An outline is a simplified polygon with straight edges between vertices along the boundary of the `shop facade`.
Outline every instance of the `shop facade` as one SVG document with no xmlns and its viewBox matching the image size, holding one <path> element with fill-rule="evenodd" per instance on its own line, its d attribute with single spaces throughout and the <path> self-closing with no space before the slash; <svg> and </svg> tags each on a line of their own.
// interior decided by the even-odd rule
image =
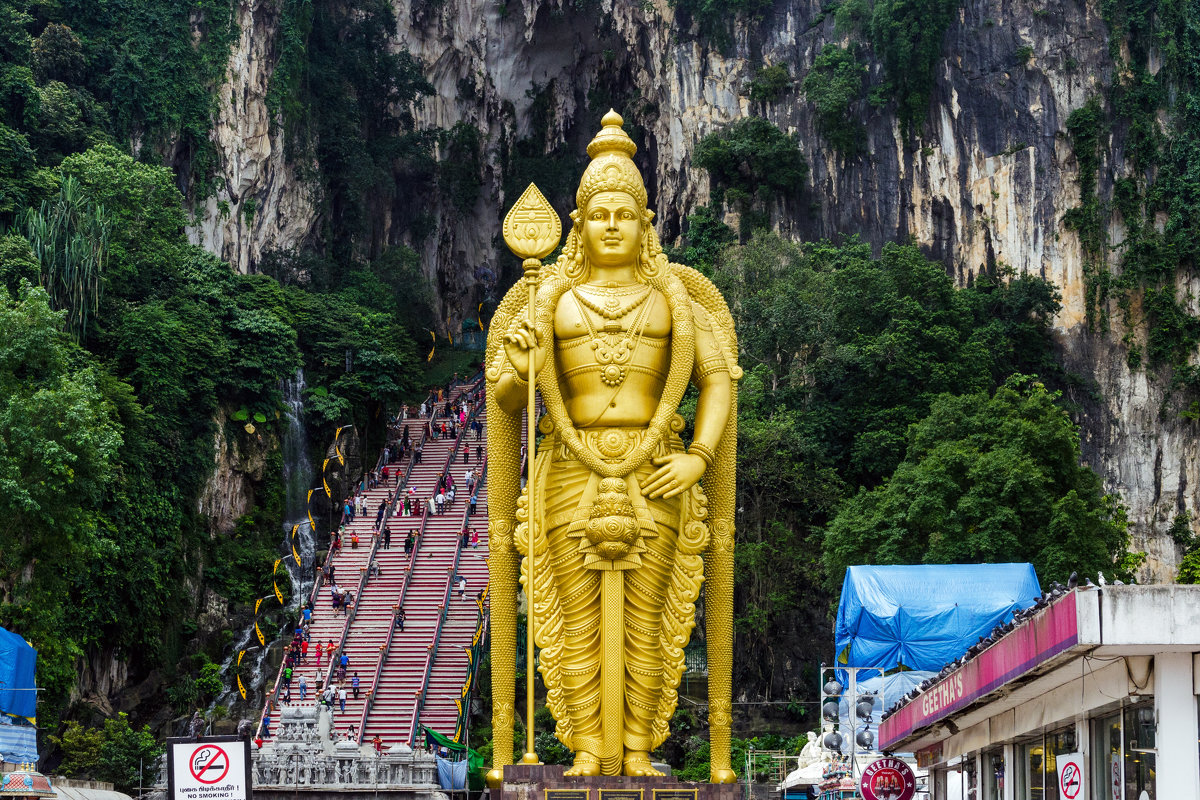
<svg viewBox="0 0 1200 800">
<path fill-rule="evenodd" d="M 919 764 L 930 770 L 931 800 L 1173 800 L 1200 796 L 1200 586 L 1110 586 L 1070 591 L 1055 600 L 894 711 L 880 726 L 879 745 L 886 751 L 915 753 Z"/>
</svg>

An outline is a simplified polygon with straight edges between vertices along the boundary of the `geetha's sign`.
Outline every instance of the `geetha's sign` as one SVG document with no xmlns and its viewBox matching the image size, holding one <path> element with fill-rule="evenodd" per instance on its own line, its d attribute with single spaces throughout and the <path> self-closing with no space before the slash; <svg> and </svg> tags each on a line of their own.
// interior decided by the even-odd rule
<svg viewBox="0 0 1200 800">
<path fill-rule="evenodd" d="M 915 792 L 917 778 L 907 763 L 899 759 L 886 757 L 875 760 L 863 770 L 860 787 L 864 800 L 911 800 Z"/>
</svg>

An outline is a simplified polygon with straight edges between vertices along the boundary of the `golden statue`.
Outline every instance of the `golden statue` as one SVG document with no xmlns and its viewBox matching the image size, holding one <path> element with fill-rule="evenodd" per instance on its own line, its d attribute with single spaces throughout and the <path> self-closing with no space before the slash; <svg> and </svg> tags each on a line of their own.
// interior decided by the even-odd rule
<svg viewBox="0 0 1200 800">
<path fill-rule="evenodd" d="M 518 573 L 529 594 L 532 552 L 532 640 L 540 649 L 539 667 L 559 739 L 575 754 L 568 775 L 656 775 L 649 754 L 667 738 L 701 585 L 705 581 L 712 781 L 733 782 L 730 758 L 732 629 L 737 363 L 732 318 L 719 291 L 697 271 L 668 261 L 653 230 L 645 186 L 631 158 L 637 148 L 612 110 L 587 150 L 591 160 L 580 181 L 571 231 L 558 261 L 543 267 L 538 259 L 557 246 L 559 218 L 532 186 L 505 220 L 505 238 L 514 251 L 526 257 L 526 286 L 510 289 L 493 319 L 486 350 L 487 384 L 494 759 L 489 779 L 494 785 L 512 759 Z M 524 491 L 520 489 L 522 417 L 532 405 L 531 365 L 546 409 L 536 428 L 542 434 Z M 680 435 L 686 425 L 677 411 L 689 382 L 698 387 L 693 440 L 686 449 Z M 530 736 L 525 761 L 537 763 Z"/>
</svg>

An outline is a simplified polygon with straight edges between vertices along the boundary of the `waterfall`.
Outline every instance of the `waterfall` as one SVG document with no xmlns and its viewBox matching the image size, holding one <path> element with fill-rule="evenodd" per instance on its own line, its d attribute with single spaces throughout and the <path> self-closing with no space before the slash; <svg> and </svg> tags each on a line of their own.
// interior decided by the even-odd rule
<svg viewBox="0 0 1200 800">
<path fill-rule="evenodd" d="M 316 540 L 315 532 L 309 524 L 307 512 L 307 495 L 313 484 L 315 474 L 309 456 L 303 416 L 303 392 L 306 387 L 303 369 L 298 369 L 294 377 L 281 383 L 284 405 L 282 421 L 281 448 L 283 458 L 282 477 L 284 488 L 284 519 L 279 554 L 282 559 L 281 568 L 285 568 L 291 578 L 292 592 L 286 608 L 298 612 L 311 590 Z M 237 638 L 231 654 L 222 665 L 222 673 L 228 685 L 209 708 L 224 704 L 228 709 L 240 702 L 233 666 L 239 651 L 248 650 L 244 662 L 250 664 L 250 678 L 245 681 L 251 719 L 257 714 L 257 699 L 264 683 L 264 671 L 267 660 L 268 648 L 258 647 L 253 621 Z M 274 627 L 265 624 L 261 627 L 265 635 L 273 638 L 277 632 Z M 292 530 L 296 524 L 295 551 L 300 555 L 300 565 L 294 559 Z"/>
</svg>

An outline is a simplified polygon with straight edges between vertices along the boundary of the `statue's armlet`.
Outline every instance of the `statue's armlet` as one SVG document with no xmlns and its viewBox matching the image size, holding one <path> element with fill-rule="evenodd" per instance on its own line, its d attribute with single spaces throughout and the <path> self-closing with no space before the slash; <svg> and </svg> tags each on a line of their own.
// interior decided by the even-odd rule
<svg viewBox="0 0 1200 800">
<path fill-rule="evenodd" d="M 692 306 L 695 325 L 695 342 L 696 352 L 691 380 L 702 388 L 712 378 L 730 380 L 728 363 L 713 330 L 713 323 L 707 311 L 699 303 L 693 302 Z"/>
</svg>

